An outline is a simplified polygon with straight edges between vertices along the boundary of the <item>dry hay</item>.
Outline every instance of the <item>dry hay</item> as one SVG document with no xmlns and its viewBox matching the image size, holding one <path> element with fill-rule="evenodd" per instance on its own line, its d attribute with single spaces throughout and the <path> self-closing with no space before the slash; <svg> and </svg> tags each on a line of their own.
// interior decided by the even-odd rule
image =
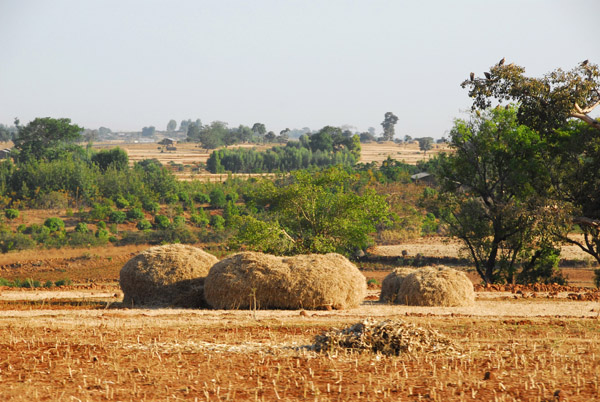
<svg viewBox="0 0 600 402">
<path fill-rule="evenodd" d="M 407 353 L 457 353 L 457 349 L 453 342 L 436 331 L 422 328 L 400 320 L 386 320 L 378 322 L 372 319 L 368 319 L 343 329 L 333 329 L 316 336 L 312 349 L 321 352 L 336 352 L 340 350 L 377 353 L 396 356 Z"/>
<path fill-rule="evenodd" d="M 302 309 L 344 309 L 356 307 L 361 303 L 366 295 L 366 280 L 357 267 L 341 255 L 332 253 L 324 255 L 311 254 L 288 257 L 280 257 L 254 252 L 243 252 L 223 260 L 212 267 L 205 281 L 205 296 L 208 303 L 216 309 Z"/>
<path fill-rule="evenodd" d="M 217 258 L 196 247 L 177 244 L 153 247 L 142 252 L 127 262 L 120 271 L 120 285 L 124 293 L 123 305 L 128 306 L 133 305 L 186 307 L 190 308 L 199 307 L 207 307 L 204 298 L 204 280 L 212 265 L 218 262 Z"/>
<path fill-rule="evenodd" d="M 415 268 L 397 268 L 392 272 L 385 277 L 382 283 L 381 287 L 380 302 L 391 303 L 396 303 L 398 295 L 398 290 L 401 284 L 405 277 L 414 272 L 415 272 Z"/>
<path fill-rule="evenodd" d="M 444 266 L 426 267 L 418 269 L 402 278 L 399 282 L 395 303 L 416 306 L 443 306 L 448 307 L 469 306 L 474 304 L 475 295 L 472 283 L 464 273 Z"/>
</svg>

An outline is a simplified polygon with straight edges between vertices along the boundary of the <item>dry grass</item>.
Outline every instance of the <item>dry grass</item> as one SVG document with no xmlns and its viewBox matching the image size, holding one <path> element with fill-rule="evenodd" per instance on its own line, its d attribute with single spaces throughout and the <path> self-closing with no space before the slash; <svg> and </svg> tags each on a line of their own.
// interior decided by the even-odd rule
<svg viewBox="0 0 600 402">
<path fill-rule="evenodd" d="M 403 281 L 407 276 L 416 270 L 412 268 L 396 268 L 383 279 L 381 286 L 380 302 L 391 303 L 396 303 L 398 298 L 398 291 Z"/>
<path fill-rule="evenodd" d="M 280 257 L 254 252 L 244 252 L 232 256 L 221 261 L 211 268 L 205 282 L 205 296 L 208 303 L 215 308 L 226 309 L 263 309 L 267 308 L 290 309 L 306 308 L 311 309 L 344 309 L 356 307 L 366 296 L 366 280 L 358 269 L 343 256 L 337 254 L 315 255 L 302 255 L 291 257 Z"/>
<path fill-rule="evenodd" d="M 218 262 L 217 258 L 196 247 L 178 244 L 152 247 L 142 252 L 127 262 L 120 271 L 120 285 L 124 293 L 123 303 L 128 306 L 132 305 L 195 307 L 205 306 L 204 295 L 204 279 L 213 265 Z"/>
<path fill-rule="evenodd" d="M 459 348 L 463 355 L 418 353 L 396 356 L 348 353 L 318 354 L 307 349 L 316 335 L 333 327 L 343 327 L 366 318 L 357 316 L 343 318 L 329 312 L 314 318 L 288 314 L 277 319 L 255 319 L 221 312 L 213 321 L 196 313 L 181 311 L 176 314 L 149 310 L 109 311 L 82 316 L 77 312 L 53 312 L 47 315 L 16 314 L 0 316 L 0 335 L 2 396 L 5 401 L 190 400 L 206 401 L 339 400 L 427 400 L 438 401 L 471 400 L 525 401 L 554 400 L 555 392 L 570 401 L 587 401 L 600 399 L 600 340 L 597 319 L 553 318 L 511 319 L 454 317 L 403 317 L 407 325 L 436 330 Z"/>
</svg>

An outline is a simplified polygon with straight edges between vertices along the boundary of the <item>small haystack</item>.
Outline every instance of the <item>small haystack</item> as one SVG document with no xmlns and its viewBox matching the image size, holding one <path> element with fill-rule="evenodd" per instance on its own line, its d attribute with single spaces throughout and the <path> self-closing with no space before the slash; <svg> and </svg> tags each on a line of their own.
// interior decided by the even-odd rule
<svg viewBox="0 0 600 402">
<path fill-rule="evenodd" d="M 317 255 L 315 254 L 290 257 L 280 257 L 254 252 L 243 252 L 223 260 L 211 268 L 205 282 L 205 296 L 208 303 L 216 309 L 269 309 L 317 309 L 321 308 L 334 309 L 343 309 L 355 307 L 361 303 L 366 294 L 366 282 L 364 277 L 356 267 L 343 256 L 336 254 Z"/>
<path fill-rule="evenodd" d="M 341 330 L 335 329 L 328 331 L 316 336 L 312 348 L 319 352 L 336 352 L 342 350 L 349 351 L 379 353 L 386 355 L 398 355 L 406 353 L 436 353 L 457 354 L 457 349 L 453 342 L 435 331 L 421 328 L 401 320 L 386 320 L 378 322 L 372 319 L 368 319 Z"/>
<path fill-rule="evenodd" d="M 397 303 L 398 291 L 400 286 L 405 277 L 414 272 L 415 272 L 415 268 L 397 268 L 392 272 L 385 277 L 382 283 L 381 287 L 380 302 L 389 303 Z"/>
<path fill-rule="evenodd" d="M 198 248 L 186 245 L 175 244 L 153 247 L 142 252 L 127 262 L 120 271 L 120 285 L 124 293 L 123 305 L 128 306 L 169 306 L 193 308 L 198 307 L 207 307 L 204 298 L 204 279 L 213 265 L 219 261 L 216 257 Z"/>
<path fill-rule="evenodd" d="M 417 306 L 444 306 L 448 307 L 469 306 L 474 304 L 475 295 L 472 283 L 464 273 L 444 266 L 426 267 L 418 269 L 404 277 L 399 285 L 397 293 L 396 303 Z"/>
</svg>

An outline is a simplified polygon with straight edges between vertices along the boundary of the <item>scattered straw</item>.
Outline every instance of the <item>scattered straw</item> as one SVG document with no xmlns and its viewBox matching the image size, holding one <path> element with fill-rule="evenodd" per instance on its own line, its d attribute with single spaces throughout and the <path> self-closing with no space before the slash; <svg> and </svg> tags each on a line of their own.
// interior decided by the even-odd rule
<svg viewBox="0 0 600 402">
<path fill-rule="evenodd" d="M 435 331 L 422 328 L 400 320 L 386 320 L 378 322 L 372 319 L 368 319 L 341 330 L 333 329 L 316 336 L 313 348 L 319 352 L 333 352 L 341 350 L 378 353 L 397 356 L 401 354 L 426 353 L 433 353 L 454 354 L 458 352 L 452 341 Z"/>
</svg>

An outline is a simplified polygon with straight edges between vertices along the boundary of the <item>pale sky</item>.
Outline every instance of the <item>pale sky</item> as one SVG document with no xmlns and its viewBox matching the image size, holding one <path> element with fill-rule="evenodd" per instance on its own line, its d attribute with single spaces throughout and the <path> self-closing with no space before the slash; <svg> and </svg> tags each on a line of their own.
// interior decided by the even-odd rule
<svg viewBox="0 0 600 402">
<path fill-rule="evenodd" d="M 286 127 L 319 129 L 326 125 L 350 125 L 363 132 L 372 125 L 379 134 L 385 112 L 391 111 L 399 117 L 395 137 L 442 137 L 471 105 L 466 91 L 459 86 L 472 70 L 480 75 L 503 57 L 526 68 L 528 74 L 539 76 L 558 67 L 570 69 L 585 59 L 600 65 L 600 0 L 461 0 L 445 1 L 355 0 L 178 0 L 168 1 L 138 0 L 0 0 L 0 123 L 11 125 L 17 116 L 24 124 L 37 117 L 70 117 L 75 124 L 89 128 L 108 127 L 115 131 L 139 131 L 150 124 L 163 131 L 169 120 L 200 119 L 205 123 L 220 119 L 233 127 L 261 122 L 277 133 Z"/>
</svg>

